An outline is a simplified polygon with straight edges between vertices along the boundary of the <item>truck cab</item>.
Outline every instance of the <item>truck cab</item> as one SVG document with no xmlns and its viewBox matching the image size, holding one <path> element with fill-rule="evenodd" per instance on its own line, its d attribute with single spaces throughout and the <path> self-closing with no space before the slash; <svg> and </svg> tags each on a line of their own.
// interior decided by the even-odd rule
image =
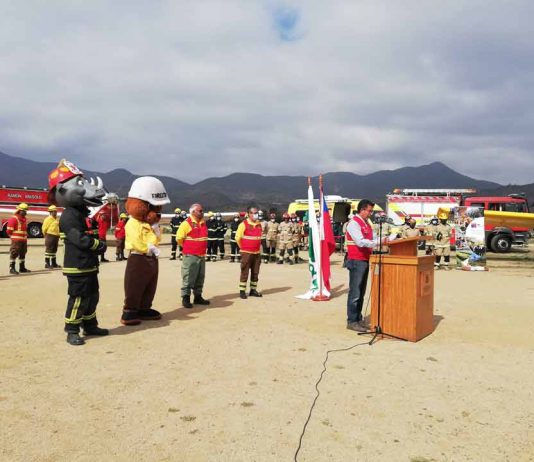
<svg viewBox="0 0 534 462">
<path fill-rule="evenodd" d="M 526 245 L 531 235 L 531 229 L 525 226 L 518 226 L 515 224 L 507 225 L 505 220 L 497 226 L 486 220 L 485 230 L 486 238 L 486 246 L 491 250 L 498 253 L 505 253 L 511 250 L 512 245 Z M 477 207 L 496 214 L 503 213 L 503 216 L 514 214 L 529 214 L 528 202 L 524 196 L 519 194 L 512 194 L 508 196 L 491 196 L 469 197 L 465 198 L 464 205 L 470 207 Z"/>
</svg>

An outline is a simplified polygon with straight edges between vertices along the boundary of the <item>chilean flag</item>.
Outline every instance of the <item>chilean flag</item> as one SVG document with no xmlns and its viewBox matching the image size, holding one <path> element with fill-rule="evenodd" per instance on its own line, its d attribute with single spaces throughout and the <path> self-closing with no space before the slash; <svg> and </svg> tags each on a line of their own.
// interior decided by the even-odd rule
<svg viewBox="0 0 534 462">
<path fill-rule="evenodd" d="M 320 194 L 321 209 L 319 230 L 320 236 L 320 264 L 323 283 L 325 288 L 330 292 L 330 277 L 331 273 L 330 268 L 330 256 L 334 253 L 336 246 L 331 219 L 327 205 L 324 196 L 322 188 L 321 187 Z"/>
</svg>

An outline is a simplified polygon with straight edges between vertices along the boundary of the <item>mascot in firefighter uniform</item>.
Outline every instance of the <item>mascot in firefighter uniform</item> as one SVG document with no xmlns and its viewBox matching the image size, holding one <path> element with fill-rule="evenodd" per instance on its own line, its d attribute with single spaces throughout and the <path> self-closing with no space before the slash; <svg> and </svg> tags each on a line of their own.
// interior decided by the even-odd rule
<svg viewBox="0 0 534 462">
<path fill-rule="evenodd" d="M 163 205 L 170 203 L 165 187 L 159 179 L 148 176 L 138 178 L 132 183 L 125 206 L 129 219 L 125 227 L 126 233 L 125 249 L 131 252 L 127 260 L 124 283 L 125 297 L 121 323 L 125 325 L 136 325 L 146 320 L 157 320 L 161 318 L 161 314 L 151 307 L 157 286 L 159 272 L 158 257 L 160 253 L 158 246 L 161 239 L 161 232 L 158 224 L 161 218 L 161 210 Z"/>
<path fill-rule="evenodd" d="M 98 256 L 104 253 L 107 246 L 89 233 L 86 219 L 89 214 L 89 206 L 101 206 L 105 193 L 101 179 L 97 177 L 97 183 L 85 179 L 82 172 L 75 165 L 63 159 L 49 175 L 49 202 L 64 208 L 60 220 L 60 235 L 64 240 L 64 258 L 63 273 L 68 279 L 68 300 L 65 318 L 65 330 L 67 334 L 67 342 L 72 345 L 81 345 L 85 343 L 84 339 L 78 334 L 82 326 L 85 335 L 93 335 L 102 336 L 108 334 L 108 330 L 99 327 L 96 315 L 96 310 L 99 299 L 99 290 L 98 275 L 99 267 Z"/>
</svg>

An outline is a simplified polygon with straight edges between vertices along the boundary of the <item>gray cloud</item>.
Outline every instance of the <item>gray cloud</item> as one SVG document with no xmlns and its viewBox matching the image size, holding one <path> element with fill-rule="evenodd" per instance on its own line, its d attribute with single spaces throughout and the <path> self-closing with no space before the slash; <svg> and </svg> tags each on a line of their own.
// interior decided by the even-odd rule
<svg viewBox="0 0 534 462">
<path fill-rule="evenodd" d="M 534 169 L 533 108 L 534 45 L 530 34 L 534 5 L 529 1 L 485 2 L 479 0 L 421 1 L 253 1 L 247 0 L 159 2 L 12 2 L 0 0 L 4 14 L 0 29 L 0 151 L 37 160 L 54 160 L 66 155 L 87 169 L 111 170 L 122 166 L 137 173 L 169 174 L 189 182 L 242 170 L 267 174 L 307 174 L 343 170 L 361 173 L 441 160 L 464 174 L 505 183 L 531 183 Z"/>
</svg>

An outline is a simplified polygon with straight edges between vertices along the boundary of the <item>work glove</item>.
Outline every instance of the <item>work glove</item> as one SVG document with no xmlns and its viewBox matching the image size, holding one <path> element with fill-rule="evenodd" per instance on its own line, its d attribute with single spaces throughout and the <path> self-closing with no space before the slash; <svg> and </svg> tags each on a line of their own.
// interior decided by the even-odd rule
<svg viewBox="0 0 534 462">
<path fill-rule="evenodd" d="M 436 240 L 440 241 L 441 240 L 443 236 L 441 232 L 438 232 L 436 236 Z"/>
<path fill-rule="evenodd" d="M 148 255 L 151 255 L 159 258 L 160 252 L 159 248 L 152 244 L 151 243 L 148 247 Z"/>
</svg>

